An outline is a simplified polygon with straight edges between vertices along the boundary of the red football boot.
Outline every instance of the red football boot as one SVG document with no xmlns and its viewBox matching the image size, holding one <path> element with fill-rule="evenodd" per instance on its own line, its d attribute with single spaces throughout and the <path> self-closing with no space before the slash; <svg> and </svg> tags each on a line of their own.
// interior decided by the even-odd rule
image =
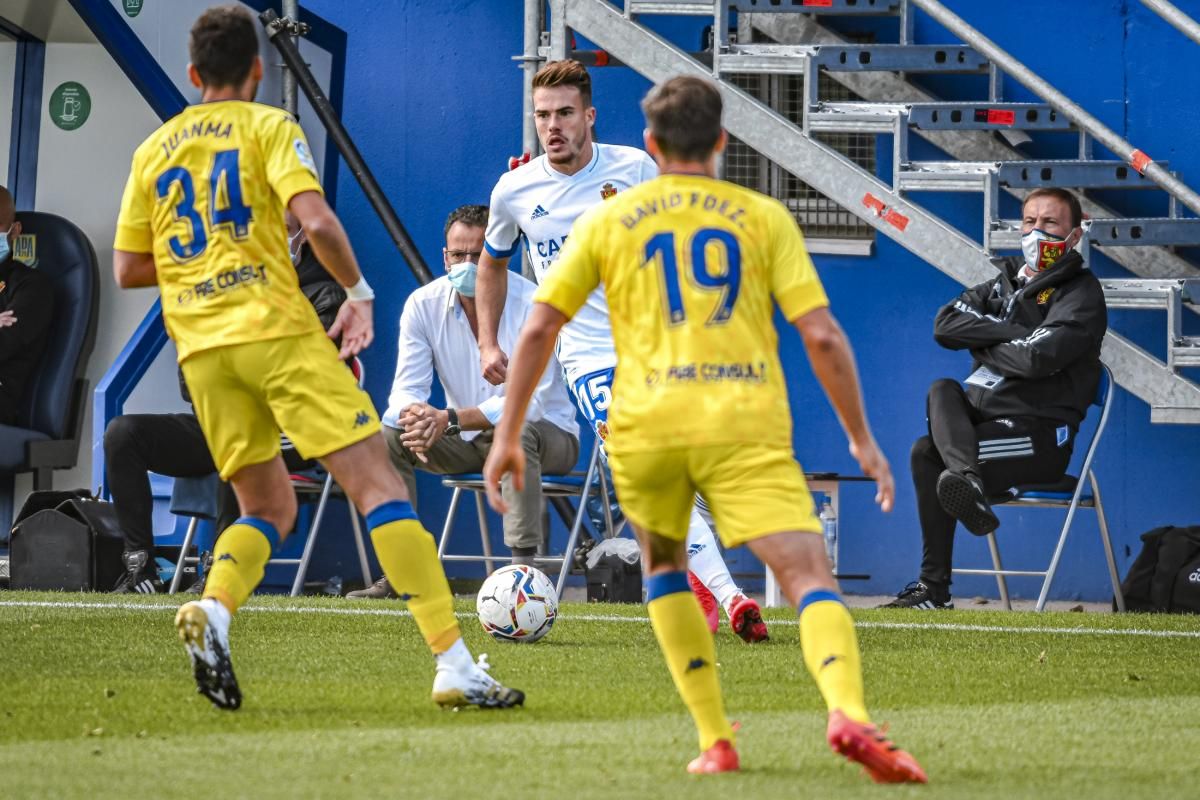
<svg viewBox="0 0 1200 800">
<path fill-rule="evenodd" d="M 765 641 L 770 638 L 757 601 L 740 594 L 735 596 L 729 610 L 729 619 L 732 630 L 747 643 L 753 643 Z"/>
<path fill-rule="evenodd" d="M 877 783 L 927 783 L 927 778 L 921 767 L 911 755 L 900 749 L 873 724 L 856 722 L 848 718 L 840 711 L 835 711 L 828 716 L 827 741 L 834 751 L 863 766 L 868 776 Z"/>
<path fill-rule="evenodd" d="M 711 633 L 716 634 L 719 626 L 719 605 L 715 597 L 693 572 L 687 571 L 689 586 L 696 596 L 705 615 L 706 621 Z"/>
<path fill-rule="evenodd" d="M 690 762 L 687 767 L 687 771 L 692 774 L 713 774 L 739 770 L 739 758 L 736 750 L 729 740 L 721 739 Z"/>
</svg>

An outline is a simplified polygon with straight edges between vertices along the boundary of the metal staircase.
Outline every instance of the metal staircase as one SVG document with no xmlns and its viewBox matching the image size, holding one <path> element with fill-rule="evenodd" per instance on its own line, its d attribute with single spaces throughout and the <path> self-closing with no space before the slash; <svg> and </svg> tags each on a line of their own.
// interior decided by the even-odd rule
<svg viewBox="0 0 1200 800">
<path fill-rule="evenodd" d="M 1152 161 L 934 0 L 719 0 L 715 3 L 627 0 L 622 11 L 606 0 L 550 0 L 549 58 L 566 57 L 569 30 L 577 31 L 616 60 L 655 82 L 683 73 L 716 77 L 725 102 L 727 128 L 732 135 L 960 283 L 970 286 L 995 275 L 994 255 L 1019 248 L 1020 222 L 1000 217 L 1000 192 L 1020 195 L 1039 186 L 1167 191 L 1170 199 L 1168 217 L 1130 220 L 1085 197 L 1085 247 L 1099 247 L 1138 279 L 1104 281 L 1109 308 L 1163 310 L 1167 318 L 1165 362 L 1110 330 L 1101 352 L 1120 385 L 1149 404 L 1153 423 L 1200 423 L 1200 388 L 1178 370 L 1200 366 L 1200 338 L 1183 335 L 1183 311 L 1200 311 L 1200 271 L 1167 247 L 1200 245 L 1200 219 L 1183 215 L 1181 205 L 1200 213 L 1200 196 L 1176 177 L 1164 163 Z M 803 75 L 805 109 L 798 125 L 732 83 L 733 74 Z M 861 133 L 893 136 L 893 173 L 886 183 L 814 137 L 826 133 Z M 713 18 L 713 49 L 701 58 L 693 57 L 637 21 L 644 14 L 692 15 Z M 981 192 L 985 209 L 978 242 L 917 204 L 920 192 Z M 819 22 L 829 15 L 898 15 L 900 43 L 865 45 L 845 42 Z M 909 82 L 908 75 L 937 72 L 987 74 L 988 98 L 974 102 L 943 101 Z M 1077 136 L 1079 159 L 1031 160 L 1015 148 L 1031 140 L 1030 134 Z M 919 8 L 962 39 L 963 43 L 917 44 L 913 41 L 913 16 Z M 826 74 L 850 88 L 864 102 L 828 102 L 819 97 L 817 74 Z M 909 157 L 909 137 L 914 134 L 932 142 L 954 160 L 914 161 Z M 1037 103 L 1003 102 L 1004 77 L 1015 78 L 1046 101 Z M 1093 159 L 1093 142 L 1097 142 L 1126 160 Z M 738 11 L 738 31 L 729 30 L 730 11 Z"/>
</svg>

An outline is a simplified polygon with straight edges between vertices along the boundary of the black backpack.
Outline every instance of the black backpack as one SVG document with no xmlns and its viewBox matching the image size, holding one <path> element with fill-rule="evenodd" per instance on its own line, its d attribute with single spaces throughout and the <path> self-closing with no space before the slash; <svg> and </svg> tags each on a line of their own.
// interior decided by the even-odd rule
<svg viewBox="0 0 1200 800">
<path fill-rule="evenodd" d="M 1131 566 L 1122 587 L 1127 610 L 1134 611 L 1181 613 L 1200 613 L 1200 526 L 1179 527 L 1163 526 L 1142 534 L 1143 548 Z"/>
</svg>

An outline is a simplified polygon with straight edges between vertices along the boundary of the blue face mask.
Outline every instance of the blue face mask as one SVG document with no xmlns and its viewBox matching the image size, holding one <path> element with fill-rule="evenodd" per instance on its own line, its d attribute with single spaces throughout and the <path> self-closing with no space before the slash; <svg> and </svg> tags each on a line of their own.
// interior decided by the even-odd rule
<svg viewBox="0 0 1200 800">
<path fill-rule="evenodd" d="M 450 266 L 448 277 L 451 284 L 458 293 L 466 297 L 474 297 L 477 271 L 477 265 L 472 262 L 464 262 Z"/>
<path fill-rule="evenodd" d="M 9 235 L 13 227 L 11 226 L 0 238 L 0 262 L 6 261 L 9 257 L 11 251 L 9 241 Z"/>
</svg>

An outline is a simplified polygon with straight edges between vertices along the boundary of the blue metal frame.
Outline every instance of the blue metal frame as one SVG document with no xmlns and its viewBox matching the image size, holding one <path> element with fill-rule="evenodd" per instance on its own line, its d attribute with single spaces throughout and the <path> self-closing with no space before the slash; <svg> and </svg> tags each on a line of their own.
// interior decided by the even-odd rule
<svg viewBox="0 0 1200 800">
<path fill-rule="evenodd" d="M 102 487 L 101 492 L 104 497 L 108 496 L 103 445 L 104 433 L 109 421 L 122 413 L 125 402 L 132 393 L 140 380 L 156 359 L 168 340 L 161 313 L 160 301 L 156 300 L 121 352 L 106 372 L 94 391 L 93 408 L 93 429 L 92 486 Z"/>
<path fill-rule="evenodd" d="M 74 9 L 157 115 L 164 121 L 179 113 L 188 104 L 184 97 L 119 13 L 107 0 L 68 0 Z"/>
<path fill-rule="evenodd" d="M 8 20 L 0 17 L 0 31 L 14 38 L 17 43 L 15 63 L 9 161 L 7 186 L 14 198 L 17 208 L 31 209 L 35 207 L 37 168 L 43 84 L 45 44 Z"/>
</svg>

